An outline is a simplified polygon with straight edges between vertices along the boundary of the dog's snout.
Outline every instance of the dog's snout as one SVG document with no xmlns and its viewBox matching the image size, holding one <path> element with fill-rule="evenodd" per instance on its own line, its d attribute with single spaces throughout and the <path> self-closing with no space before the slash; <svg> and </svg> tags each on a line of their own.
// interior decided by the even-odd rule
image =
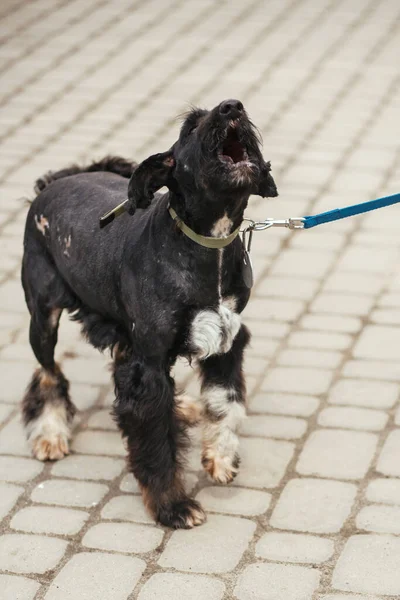
<svg viewBox="0 0 400 600">
<path fill-rule="evenodd" d="M 238 100 L 234 99 L 229 99 L 222 102 L 219 106 L 219 112 L 223 115 L 228 118 L 233 119 L 240 117 L 243 112 L 244 108 L 242 103 Z"/>
</svg>

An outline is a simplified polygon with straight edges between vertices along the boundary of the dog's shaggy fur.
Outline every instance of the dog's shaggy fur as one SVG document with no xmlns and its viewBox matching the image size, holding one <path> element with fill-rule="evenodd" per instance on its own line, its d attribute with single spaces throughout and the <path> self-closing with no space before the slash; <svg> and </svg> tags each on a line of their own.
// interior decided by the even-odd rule
<svg viewBox="0 0 400 600">
<path fill-rule="evenodd" d="M 239 464 L 237 428 L 244 415 L 245 385 L 242 370 L 243 351 L 249 340 L 248 330 L 240 322 L 240 314 L 247 303 L 250 293 L 243 280 L 243 247 L 239 236 L 224 249 L 210 249 L 194 243 L 177 228 L 167 209 L 169 204 L 183 221 L 199 234 L 224 238 L 240 225 L 251 192 L 265 197 L 278 195 L 268 165 L 260 153 L 260 140 L 240 101 L 226 100 L 210 111 L 193 109 L 186 116 L 177 142 L 169 151 L 151 156 L 139 165 L 117 158 L 108 158 L 87 168 L 73 167 L 46 176 L 36 182 L 37 195 L 28 213 L 25 232 L 22 281 L 31 318 L 30 343 L 41 366 L 35 373 L 23 402 L 23 418 L 33 453 L 39 460 L 58 459 L 67 454 L 74 408 L 68 394 L 68 383 L 54 359 L 59 319 L 64 308 L 80 323 L 89 342 L 100 350 L 111 349 L 114 360 L 115 399 L 113 413 L 127 443 L 129 465 L 142 490 L 144 502 L 155 519 L 167 526 L 188 528 L 202 523 L 206 517 L 200 505 L 186 494 L 182 474 L 187 426 L 202 419 L 204 428 L 202 465 L 214 481 L 228 484 L 236 475 Z M 200 402 L 191 404 L 177 394 L 170 371 L 179 355 L 197 362 L 203 384 Z M 129 196 L 129 211 L 103 229 L 99 229 L 99 217 Z M 170 190 L 165 194 L 155 193 L 164 185 Z"/>
</svg>

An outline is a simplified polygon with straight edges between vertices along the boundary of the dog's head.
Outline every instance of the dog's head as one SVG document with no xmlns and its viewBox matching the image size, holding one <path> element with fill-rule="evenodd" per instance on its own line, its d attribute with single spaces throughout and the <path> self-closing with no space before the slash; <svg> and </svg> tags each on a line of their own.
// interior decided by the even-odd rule
<svg viewBox="0 0 400 600">
<path fill-rule="evenodd" d="M 250 194 L 257 194 L 264 197 L 277 197 L 276 185 L 270 173 L 270 163 L 264 161 L 260 149 L 261 143 L 260 136 L 250 120 L 241 102 L 237 100 L 225 100 L 210 111 L 195 108 L 186 114 L 178 140 L 169 151 L 151 156 L 140 164 L 132 176 L 129 187 L 130 213 L 137 207 L 146 207 L 151 201 L 156 190 L 165 185 L 188 200 L 197 201 L 202 198 L 212 202 L 234 202 L 238 200 L 247 201 Z"/>
</svg>

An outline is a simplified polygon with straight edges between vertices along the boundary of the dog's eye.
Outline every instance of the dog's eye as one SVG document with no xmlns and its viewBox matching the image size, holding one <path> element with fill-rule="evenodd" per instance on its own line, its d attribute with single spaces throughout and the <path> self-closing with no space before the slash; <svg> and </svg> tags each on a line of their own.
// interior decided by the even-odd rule
<svg viewBox="0 0 400 600">
<path fill-rule="evenodd" d="M 194 133 L 197 128 L 197 124 L 193 126 L 189 131 L 189 135 L 193 133 Z"/>
</svg>

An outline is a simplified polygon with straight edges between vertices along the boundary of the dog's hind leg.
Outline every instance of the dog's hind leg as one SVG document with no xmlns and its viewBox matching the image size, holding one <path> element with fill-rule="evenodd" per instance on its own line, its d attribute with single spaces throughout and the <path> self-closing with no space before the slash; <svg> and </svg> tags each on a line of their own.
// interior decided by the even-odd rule
<svg viewBox="0 0 400 600">
<path fill-rule="evenodd" d="M 162 524 L 174 528 L 190 528 L 204 522 L 205 515 L 200 505 L 186 494 L 183 479 L 183 462 L 182 455 L 187 443 L 186 429 L 186 420 L 177 406 L 173 381 L 167 369 L 159 361 L 134 357 L 116 360 L 114 374 L 117 397 L 114 406 L 114 416 L 127 442 L 129 465 L 141 488 L 144 502 L 151 515 Z"/>
<path fill-rule="evenodd" d="M 226 484 L 231 482 L 238 473 L 240 460 L 238 452 L 239 442 L 236 432 L 245 415 L 245 383 L 242 370 L 243 352 L 249 340 L 250 335 L 246 327 L 242 325 L 232 344 L 230 351 L 225 354 L 214 355 L 205 360 L 200 362 L 200 371 L 202 380 L 201 399 L 204 405 L 202 465 L 212 479 L 218 483 Z"/>
<path fill-rule="evenodd" d="M 36 357 L 40 364 L 40 368 L 36 370 L 28 387 L 22 403 L 22 416 L 29 444 L 35 457 L 41 460 L 55 460 L 63 458 L 69 451 L 68 444 L 75 408 L 70 399 L 68 391 L 69 384 L 54 359 L 54 352 L 57 341 L 58 326 L 62 310 L 56 302 L 62 298 L 64 284 L 53 266 L 45 255 L 39 251 L 26 251 L 23 262 L 22 279 L 27 303 L 31 314 L 30 331 L 30 343 Z"/>
</svg>

